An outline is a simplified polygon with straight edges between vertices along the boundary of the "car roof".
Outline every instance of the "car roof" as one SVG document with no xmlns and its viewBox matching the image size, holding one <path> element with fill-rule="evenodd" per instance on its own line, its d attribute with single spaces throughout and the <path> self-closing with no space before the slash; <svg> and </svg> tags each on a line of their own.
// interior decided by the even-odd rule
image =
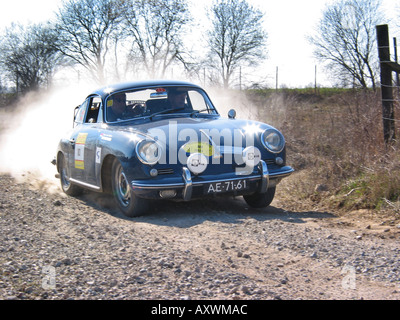
<svg viewBox="0 0 400 320">
<path fill-rule="evenodd" d="M 109 85 L 105 86 L 94 91 L 91 95 L 99 95 L 103 97 L 103 98 L 114 92 L 123 91 L 130 89 L 138 89 L 148 87 L 156 87 L 161 86 L 159 87 L 170 86 L 182 86 L 200 88 L 199 86 L 189 82 L 184 81 L 166 80 L 148 80 L 146 81 L 142 81 L 126 82 Z"/>
</svg>

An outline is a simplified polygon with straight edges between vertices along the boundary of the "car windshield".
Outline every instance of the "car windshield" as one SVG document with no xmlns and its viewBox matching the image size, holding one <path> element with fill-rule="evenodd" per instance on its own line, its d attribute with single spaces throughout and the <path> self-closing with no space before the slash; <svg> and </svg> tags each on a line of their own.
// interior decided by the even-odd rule
<svg viewBox="0 0 400 320">
<path fill-rule="evenodd" d="M 214 107 L 205 93 L 201 89 L 185 87 L 159 87 L 130 91 L 118 92 L 111 95 L 107 98 L 106 105 L 106 118 L 107 122 L 112 122 L 130 120 L 135 118 L 148 117 L 152 119 L 159 116 L 174 114 L 184 114 L 192 116 L 201 114 L 212 115 L 218 114 Z"/>
</svg>

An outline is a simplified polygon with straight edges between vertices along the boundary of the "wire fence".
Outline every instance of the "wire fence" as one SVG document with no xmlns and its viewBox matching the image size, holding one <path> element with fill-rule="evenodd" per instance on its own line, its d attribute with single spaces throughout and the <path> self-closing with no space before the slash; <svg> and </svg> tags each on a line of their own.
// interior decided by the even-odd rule
<svg viewBox="0 0 400 320">
<path fill-rule="evenodd" d="M 400 123 L 400 83 L 396 81 L 398 80 L 395 78 L 399 75 L 395 72 L 392 72 L 395 76 L 392 81 L 392 85 L 379 84 L 381 88 L 391 88 L 392 90 L 393 95 L 393 99 L 387 99 L 383 98 L 381 99 L 382 103 L 389 102 L 389 103 L 393 103 L 394 114 L 395 118 L 390 118 L 383 116 L 382 115 L 382 120 L 392 121 L 395 123 Z M 399 132 L 399 128 L 395 131 Z"/>
</svg>

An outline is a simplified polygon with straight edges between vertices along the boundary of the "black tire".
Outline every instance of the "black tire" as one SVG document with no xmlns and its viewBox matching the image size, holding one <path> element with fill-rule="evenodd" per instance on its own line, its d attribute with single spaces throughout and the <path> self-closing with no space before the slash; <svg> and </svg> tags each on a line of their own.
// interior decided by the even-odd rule
<svg viewBox="0 0 400 320">
<path fill-rule="evenodd" d="M 142 215 L 147 211 L 148 207 L 148 202 L 144 199 L 138 197 L 134 194 L 126 177 L 122 167 L 119 161 L 115 159 L 112 166 L 112 171 L 111 182 L 112 192 L 116 203 L 118 207 L 125 216 L 130 217 L 134 217 Z"/>
<path fill-rule="evenodd" d="M 254 208 L 261 208 L 268 207 L 274 199 L 276 187 L 272 187 L 267 189 L 267 192 L 263 193 L 256 193 L 249 195 L 244 195 L 243 197 L 248 205 Z"/>
<path fill-rule="evenodd" d="M 83 190 L 82 188 L 70 182 L 70 172 L 67 163 L 66 163 L 64 155 L 61 154 L 59 157 L 59 171 L 61 187 L 64 193 L 71 196 L 78 196 L 82 194 Z"/>
</svg>

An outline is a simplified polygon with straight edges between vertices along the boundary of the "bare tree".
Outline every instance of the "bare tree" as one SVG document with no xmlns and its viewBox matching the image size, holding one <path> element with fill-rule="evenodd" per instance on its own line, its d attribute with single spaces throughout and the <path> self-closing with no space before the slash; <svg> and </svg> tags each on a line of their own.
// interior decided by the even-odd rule
<svg viewBox="0 0 400 320">
<path fill-rule="evenodd" d="M 177 62 L 185 64 L 183 43 L 184 27 L 191 19 L 186 0 L 133 0 L 126 8 L 124 15 L 126 27 L 125 32 L 127 36 L 133 39 L 133 44 L 130 57 L 133 62 L 138 66 L 142 66 L 147 74 L 151 77 L 164 77 L 167 69 L 172 65 Z"/>
<path fill-rule="evenodd" d="M 54 73 L 58 66 L 62 65 L 62 57 L 53 45 L 57 36 L 54 32 L 53 28 L 48 24 L 39 24 L 24 26 L 20 24 L 13 24 L 5 30 L 5 35 L 1 38 L 0 49 L 2 53 L 0 60 L 0 64 L 6 75 L 8 80 L 15 84 L 17 92 L 26 92 L 31 90 L 35 90 L 42 86 L 46 86 L 50 85 Z"/>
<path fill-rule="evenodd" d="M 120 31 L 118 27 L 122 19 L 122 15 L 121 11 L 124 6 L 125 0 L 65 0 L 57 15 L 57 21 L 56 28 L 59 34 L 57 47 L 63 54 L 71 59 L 76 63 L 87 69 L 95 80 L 100 83 L 104 83 L 106 75 L 105 70 L 107 59 L 112 42 L 118 40 L 118 34 Z"/>
<path fill-rule="evenodd" d="M 372 86 L 375 90 L 376 84 L 377 60 L 375 43 L 376 35 L 375 26 L 380 23 L 382 16 L 380 9 L 380 0 L 340 0 L 332 4 L 327 6 L 317 28 L 317 33 L 313 36 L 309 37 L 310 42 L 315 46 L 314 53 L 316 58 L 322 61 L 328 62 L 327 66 L 334 76 L 344 84 L 352 83 L 365 88 Z"/>
<path fill-rule="evenodd" d="M 261 59 L 265 58 L 267 34 L 262 25 L 263 19 L 263 15 L 261 11 L 253 7 L 245 0 L 217 0 L 212 6 L 210 11 L 211 17 L 212 29 L 207 32 L 209 51 L 209 65 L 218 71 L 224 87 L 226 88 L 230 86 L 232 74 L 243 64 L 245 66 L 256 65 Z"/>
</svg>

